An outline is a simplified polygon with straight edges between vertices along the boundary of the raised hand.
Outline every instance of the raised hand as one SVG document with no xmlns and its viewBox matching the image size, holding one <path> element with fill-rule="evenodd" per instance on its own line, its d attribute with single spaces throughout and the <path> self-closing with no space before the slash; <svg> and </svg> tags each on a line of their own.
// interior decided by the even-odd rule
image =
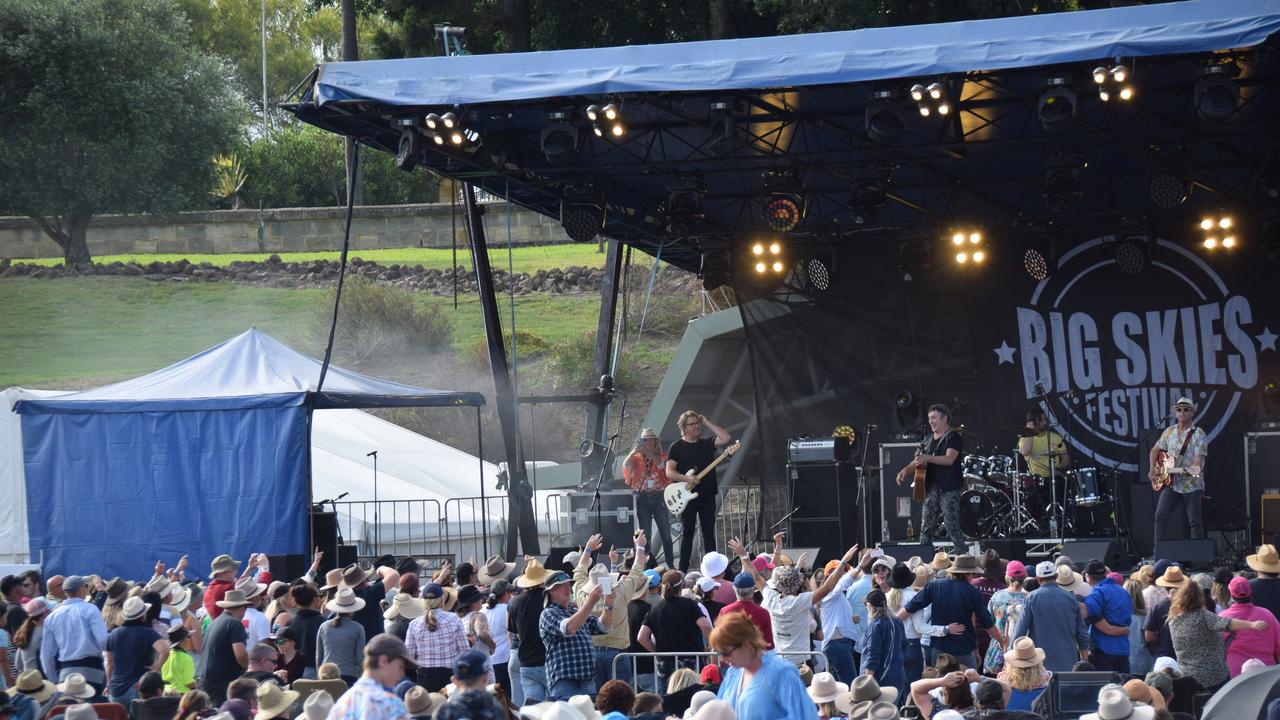
<svg viewBox="0 0 1280 720">
<path fill-rule="evenodd" d="M 615 546 L 611 545 L 608 555 L 610 562 L 611 566 L 617 565 L 619 558 L 617 551 Z"/>
<path fill-rule="evenodd" d="M 744 559 L 747 555 L 746 550 L 738 538 L 730 538 L 727 544 L 729 549 L 737 556 Z"/>
<path fill-rule="evenodd" d="M 585 547 L 590 550 L 593 554 L 599 551 L 603 545 L 603 536 L 597 533 L 592 535 L 589 539 Z"/>
</svg>

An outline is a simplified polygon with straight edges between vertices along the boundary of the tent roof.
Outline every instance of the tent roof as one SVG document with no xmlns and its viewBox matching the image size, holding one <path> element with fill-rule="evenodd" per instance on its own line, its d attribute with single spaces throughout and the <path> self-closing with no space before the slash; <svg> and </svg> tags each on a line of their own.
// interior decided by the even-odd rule
<svg viewBox="0 0 1280 720">
<path fill-rule="evenodd" d="M 1280 3 L 1276 0 L 1193 0 L 1129 7 L 914 26 L 875 28 L 815 34 L 527 53 L 324 63 L 309 99 L 320 104 L 344 100 L 372 100 L 385 105 L 407 107 L 502 102 L 618 93 L 723 91 L 850 83 L 967 72 L 1011 69 L 1105 59 L 1192 53 L 1253 46 L 1280 29 Z"/>
<path fill-rule="evenodd" d="M 437 390 L 401 384 L 330 366 L 322 393 L 316 392 L 321 362 L 296 351 L 253 327 L 241 334 L 204 351 L 153 373 L 112 385 L 50 399 L 21 401 L 16 408 L 18 413 L 101 412 L 147 412 L 190 409 L 236 409 L 298 404 L 310 398 L 316 408 L 394 407 L 401 406 L 479 406 L 485 404 L 481 393 Z"/>
</svg>

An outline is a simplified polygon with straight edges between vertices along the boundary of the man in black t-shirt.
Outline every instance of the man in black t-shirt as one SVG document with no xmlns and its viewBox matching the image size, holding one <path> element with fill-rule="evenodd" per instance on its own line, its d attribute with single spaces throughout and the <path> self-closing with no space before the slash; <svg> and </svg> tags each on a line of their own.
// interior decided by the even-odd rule
<svg viewBox="0 0 1280 720">
<path fill-rule="evenodd" d="M 517 656 L 520 667 L 519 678 L 512 677 L 512 682 L 520 682 L 525 704 L 536 704 L 546 699 L 548 689 L 545 670 L 546 660 L 545 646 L 539 633 L 539 622 L 544 606 L 544 594 L 541 583 L 548 574 L 542 564 L 535 559 L 526 560 L 526 567 L 522 575 L 516 579 L 516 585 L 524 590 L 508 603 L 508 631 L 518 638 Z"/>
<path fill-rule="evenodd" d="M 223 610 L 219 617 L 210 623 L 204 634 L 203 658 L 203 677 L 202 688 L 209 696 L 215 707 L 226 701 L 228 685 L 241 676 L 248 665 L 247 634 L 243 624 L 245 609 L 250 603 L 241 590 L 228 590 L 223 600 L 217 601 L 217 606 Z"/>
<path fill-rule="evenodd" d="M 681 437 L 670 446 L 666 467 L 667 478 L 672 482 L 693 483 L 695 475 L 715 460 L 718 449 L 729 444 L 731 437 L 726 431 L 695 411 L 689 410 L 681 414 L 678 420 Z M 681 515 L 682 529 L 679 566 L 682 572 L 687 572 L 691 564 L 695 525 L 700 524 L 703 540 L 703 553 L 715 550 L 715 522 L 717 485 L 716 470 L 712 469 L 693 489 L 699 496 L 691 501 Z M 714 438 L 701 438 L 703 427 L 713 434 Z"/>
<path fill-rule="evenodd" d="M 926 496 L 923 504 L 920 527 L 920 542 L 931 544 L 940 524 L 944 524 L 948 535 L 954 545 L 953 553 L 963 554 L 969 551 L 959 521 L 960 496 L 963 484 L 960 460 L 963 450 L 963 436 L 950 426 L 950 409 L 941 403 L 929 407 L 928 418 L 931 434 L 922 445 L 921 452 L 897 474 L 896 482 L 900 485 L 913 475 L 917 466 L 925 467 Z"/>
</svg>

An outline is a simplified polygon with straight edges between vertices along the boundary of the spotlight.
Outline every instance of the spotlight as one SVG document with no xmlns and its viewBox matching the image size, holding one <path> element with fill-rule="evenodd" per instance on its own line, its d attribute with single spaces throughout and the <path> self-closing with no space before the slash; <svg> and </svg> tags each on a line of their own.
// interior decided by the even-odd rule
<svg viewBox="0 0 1280 720">
<path fill-rule="evenodd" d="M 705 217 L 704 206 L 705 188 L 694 180 L 689 178 L 680 178 L 667 186 L 667 199 L 661 210 L 669 223 L 682 230 L 692 221 L 702 221 Z"/>
<path fill-rule="evenodd" d="M 910 92 L 912 99 L 918 102 L 920 102 L 924 100 L 926 90 L 922 84 L 916 84 L 911 87 Z"/>
<path fill-rule="evenodd" d="M 1083 196 L 1079 172 L 1088 165 L 1078 157 L 1057 155 L 1046 160 L 1044 167 L 1044 186 L 1043 195 L 1047 208 L 1054 213 L 1064 213 Z"/>
<path fill-rule="evenodd" d="M 1200 78 L 1196 83 L 1194 89 L 1194 104 L 1199 118 L 1206 121 L 1220 122 L 1229 119 L 1235 112 L 1239 101 L 1240 89 L 1235 79 L 1239 72 L 1239 67 L 1234 63 L 1208 64 L 1199 71 Z"/>
<path fill-rule="evenodd" d="M 449 141 L 454 145 L 462 145 L 466 139 L 466 137 L 460 129 L 455 129 L 449 133 Z"/>
<path fill-rule="evenodd" d="M 762 216 L 769 229 L 775 232 L 789 232 L 795 229 L 805 217 L 805 199 L 803 185 L 798 174 L 792 171 L 775 170 L 768 173 L 765 179 Z"/>
<path fill-rule="evenodd" d="M 931 247 L 929 242 L 921 240 L 909 240 L 902 243 L 899 248 L 899 254 L 897 269 L 901 274 L 905 282 L 911 282 L 924 271 L 931 268 Z"/>
<path fill-rule="evenodd" d="M 1048 261 L 1042 253 L 1035 249 L 1028 249 L 1024 254 L 1024 268 L 1028 276 L 1033 279 L 1039 281 L 1045 280 L 1049 275 Z"/>
<path fill-rule="evenodd" d="M 602 111 L 606 120 L 611 121 L 615 121 L 619 118 L 620 114 L 618 107 L 614 103 L 610 103 L 605 105 Z"/>
<path fill-rule="evenodd" d="M 437 145 L 442 145 L 446 142 L 443 136 L 437 133 L 436 133 L 432 135 L 433 142 Z"/>
<path fill-rule="evenodd" d="M 962 245 L 965 241 L 965 237 L 963 233 L 955 233 L 952 237 L 952 243 L 958 246 Z"/>
<path fill-rule="evenodd" d="M 1151 167 L 1147 174 L 1147 193 L 1155 206 L 1162 209 L 1173 209 L 1181 205 L 1188 199 L 1191 190 L 1188 169 L 1183 163 L 1165 163 Z"/>
<path fill-rule="evenodd" d="M 833 287 L 836 274 L 837 253 L 834 245 L 829 242 L 820 242 L 813 250 L 809 257 L 797 266 L 797 271 L 800 288 L 810 291 L 825 292 Z"/>
<path fill-rule="evenodd" d="M 1150 248 L 1150 239 L 1138 236 L 1125 237 L 1118 243 L 1115 250 L 1115 261 L 1121 273 L 1135 277 L 1144 271 L 1148 260 L 1148 252 Z"/>
<path fill-rule="evenodd" d="M 596 137 L 603 138 L 607 136 L 614 138 L 621 138 L 625 133 L 625 126 L 622 121 L 620 106 L 614 103 L 608 103 L 602 107 L 595 104 L 589 105 L 585 111 L 586 118 L 593 123 L 592 130 Z"/>
<path fill-rule="evenodd" d="M 956 262 L 960 264 L 965 264 L 968 260 L 968 254 L 964 252 L 958 252 L 955 257 Z"/>
<path fill-rule="evenodd" d="M 458 118 L 456 114 L 452 112 L 448 112 L 442 116 L 441 120 L 444 128 L 449 129 L 453 129 L 458 123 Z"/>
<path fill-rule="evenodd" d="M 972 254 L 972 258 L 975 263 L 982 263 L 985 259 L 985 254 L 982 250 L 978 250 Z"/>
<path fill-rule="evenodd" d="M 890 89 L 882 89 L 872 92 L 872 100 L 867 107 L 865 121 L 865 130 L 868 136 L 877 141 L 885 142 L 897 140 L 905 131 L 908 122 L 899 101 L 897 91 Z M 921 88 L 921 98 L 923 98 L 923 88 Z"/>
<path fill-rule="evenodd" d="M 587 106 L 586 113 L 587 118 L 592 122 L 598 122 L 602 114 L 601 108 L 597 105 L 594 104 Z"/>
<path fill-rule="evenodd" d="M 1057 262 L 1057 248 L 1056 235 L 1045 226 L 1031 228 L 1031 237 L 1028 242 L 1028 247 L 1024 253 L 1024 268 L 1029 278 L 1038 281 L 1042 281 L 1048 278 L 1056 268 Z"/>
<path fill-rule="evenodd" d="M 431 113 L 426 116 L 424 121 L 427 128 L 434 131 L 443 127 L 443 122 L 440 116 L 435 113 Z"/>
<path fill-rule="evenodd" d="M 975 264 L 981 264 L 986 258 L 985 252 L 981 247 L 984 238 L 979 230 L 955 230 L 950 237 L 952 245 L 956 248 L 954 258 L 957 264 L 966 265 L 971 261 Z"/>
<path fill-rule="evenodd" d="M 947 99 L 945 89 L 941 82 L 934 81 L 927 86 L 917 83 L 910 88 L 910 96 L 916 102 L 919 114 L 923 117 L 928 117 L 935 111 L 940 115 L 944 116 L 950 113 L 951 107 Z"/>
<path fill-rule="evenodd" d="M 1127 83 L 1129 76 L 1129 71 L 1123 64 L 1119 63 L 1113 67 L 1109 68 L 1100 66 L 1093 70 L 1092 79 L 1098 87 L 1099 98 L 1105 102 L 1114 97 L 1127 101 L 1133 98 L 1134 92 L 1132 86 Z"/>
<path fill-rule="evenodd" d="M 561 223 L 567 235 L 576 242 L 589 242 L 595 239 L 603 227 L 605 218 L 604 203 L 591 186 L 571 186 L 564 188 L 561 205 Z"/>
<path fill-rule="evenodd" d="M 1061 126 L 1075 117 L 1077 109 L 1077 95 L 1070 87 L 1070 77 L 1065 75 L 1056 75 L 1046 79 L 1046 88 L 1039 97 L 1038 114 L 1043 128 L 1047 131 Z"/>
<path fill-rule="evenodd" d="M 1213 250 L 1219 247 L 1230 249 L 1236 247 L 1238 240 L 1234 225 L 1234 219 L 1229 215 L 1220 213 L 1203 216 L 1198 225 L 1204 234 L 1202 245 L 1206 250 Z"/>
<path fill-rule="evenodd" d="M 581 131 L 567 121 L 568 117 L 567 113 L 552 113 L 550 117 L 554 122 L 542 129 L 540 136 L 540 148 L 549 163 L 554 164 L 562 164 L 568 162 L 576 156 L 581 144 Z"/>
<path fill-rule="evenodd" d="M 829 289 L 831 280 L 829 271 L 824 263 L 821 259 L 815 257 L 810 259 L 805 266 L 809 281 L 815 289 L 821 290 L 825 290 Z"/>
<path fill-rule="evenodd" d="M 752 244 L 751 251 L 754 261 L 754 267 L 758 275 L 764 275 L 771 274 L 777 276 L 781 276 L 785 268 L 782 244 L 776 240 L 768 243 L 758 241 Z"/>
<path fill-rule="evenodd" d="M 412 171 L 419 161 L 421 154 L 421 147 L 422 135 L 415 127 L 406 127 L 401 130 L 398 150 L 395 160 L 395 166 L 399 169 L 407 172 Z"/>
<path fill-rule="evenodd" d="M 708 150 L 715 158 L 731 154 L 734 148 L 735 130 L 735 124 L 731 113 L 732 103 L 728 101 L 714 101 L 708 105 L 712 112 L 709 122 L 709 135 Z"/>
</svg>

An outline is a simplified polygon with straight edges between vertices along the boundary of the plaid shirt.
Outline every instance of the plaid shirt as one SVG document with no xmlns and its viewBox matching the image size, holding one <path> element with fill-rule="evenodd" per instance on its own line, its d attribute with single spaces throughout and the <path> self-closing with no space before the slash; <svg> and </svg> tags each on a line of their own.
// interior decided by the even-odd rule
<svg viewBox="0 0 1280 720">
<path fill-rule="evenodd" d="M 470 647 L 463 623 L 455 613 L 437 609 L 435 613 L 438 628 L 433 632 L 426 626 L 426 614 L 414 619 L 408 626 L 406 637 L 406 645 L 416 664 L 421 667 L 438 668 L 451 668 L 459 655 Z"/>
<path fill-rule="evenodd" d="M 336 701 L 328 715 L 328 720 L 406 720 L 410 717 L 405 705 L 393 692 L 385 688 L 371 678 L 362 677 Z"/>
<path fill-rule="evenodd" d="M 539 632 L 546 649 L 546 663 L 545 667 L 548 689 L 561 679 L 581 680 L 594 678 L 595 672 L 595 654 L 591 636 L 608 632 L 600 619 L 590 615 L 579 631 L 571 635 L 566 635 L 563 629 L 567 621 L 579 609 L 571 602 L 567 608 L 551 602 L 540 616 Z"/>
</svg>

